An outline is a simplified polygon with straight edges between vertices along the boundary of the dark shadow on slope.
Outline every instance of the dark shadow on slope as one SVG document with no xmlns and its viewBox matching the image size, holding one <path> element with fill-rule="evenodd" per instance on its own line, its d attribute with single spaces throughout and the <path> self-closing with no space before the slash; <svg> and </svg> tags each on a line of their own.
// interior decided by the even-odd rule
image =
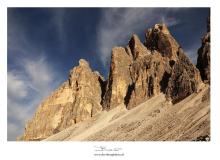
<svg viewBox="0 0 220 160">
<path fill-rule="evenodd" d="M 127 106 L 131 97 L 132 91 L 133 91 L 135 87 L 135 83 L 132 83 L 132 84 L 128 86 L 127 92 L 125 97 L 124 100 L 124 104 Z"/>
<path fill-rule="evenodd" d="M 162 79 L 160 82 L 161 92 L 165 93 L 166 91 L 166 89 L 168 86 L 169 79 L 170 77 L 172 75 L 166 72 L 164 72 Z"/>
</svg>

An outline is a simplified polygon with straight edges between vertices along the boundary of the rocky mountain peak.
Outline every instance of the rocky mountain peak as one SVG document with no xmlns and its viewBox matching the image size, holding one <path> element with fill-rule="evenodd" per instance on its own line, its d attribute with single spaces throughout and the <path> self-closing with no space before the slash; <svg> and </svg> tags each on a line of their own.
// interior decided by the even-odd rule
<svg viewBox="0 0 220 160">
<path fill-rule="evenodd" d="M 104 107 L 110 109 L 122 103 L 124 103 L 128 109 L 132 108 L 152 97 L 162 92 L 166 95 L 167 99 L 175 103 L 176 103 L 197 91 L 202 83 L 199 74 L 199 72 L 195 66 L 186 55 L 172 36 L 169 31 L 166 25 L 162 24 L 156 24 L 153 28 L 149 29 L 146 35 L 145 47 L 141 42 L 137 35 L 133 35 L 130 40 L 127 47 L 118 47 L 113 49 L 112 56 L 109 78 L 107 81 L 107 88 L 102 103 Z"/>
<path fill-rule="evenodd" d="M 155 26 L 147 31 L 145 35 L 146 39 L 145 43 L 146 47 L 152 51 L 156 50 L 162 54 L 162 56 L 167 57 L 174 60 L 177 58 L 176 52 L 177 53 L 179 46 L 179 45 L 170 33 L 170 32 L 165 24 L 156 24 Z"/>
<path fill-rule="evenodd" d="M 79 62 L 79 66 L 84 67 L 89 67 L 90 68 L 89 62 L 84 59 L 80 59 Z"/>
<path fill-rule="evenodd" d="M 153 28 L 152 27 L 153 32 L 157 33 L 156 32 L 158 33 L 161 32 L 164 34 L 168 34 L 169 36 L 170 33 L 168 29 L 168 28 L 165 23 L 161 23 L 163 24 L 155 24 Z"/>
<path fill-rule="evenodd" d="M 41 140 L 79 122 L 87 120 L 103 110 L 110 110 L 118 106 L 124 106 L 128 109 L 131 109 L 151 98 L 162 93 L 165 94 L 166 99 L 174 104 L 179 102 L 193 93 L 198 92 L 203 84 L 199 71 L 200 70 L 202 78 L 210 80 L 209 69 L 210 71 L 210 35 L 209 31 L 202 39 L 202 46 L 198 52 L 199 55 L 197 64 L 198 70 L 173 37 L 165 24 L 156 24 L 145 33 L 146 39 L 144 45 L 140 40 L 137 35 L 133 34 L 126 47 L 114 47 L 112 51 L 109 76 L 106 82 L 98 71 L 92 71 L 87 61 L 83 59 L 79 59 L 79 65 L 75 67 L 71 70 L 67 81 L 65 82 L 46 99 L 39 105 L 36 113 L 32 120 L 28 122 L 24 134 L 21 139 L 26 140 Z"/>
<path fill-rule="evenodd" d="M 74 85 L 75 85 L 75 81 L 77 81 L 77 82 L 81 80 L 82 79 L 84 79 L 86 75 L 91 74 L 92 74 L 92 71 L 89 64 L 86 60 L 82 59 L 79 60 L 79 65 L 75 67 L 71 70 L 70 69 L 69 78 L 69 82 L 71 86 Z"/>
<path fill-rule="evenodd" d="M 130 54 L 126 52 L 126 49 L 122 47 L 114 47 L 112 50 L 111 63 L 110 67 L 110 71 L 109 76 L 107 82 L 106 91 L 103 98 L 102 103 L 103 109 L 107 109 L 108 110 L 113 108 L 124 102 L 124 97 L 125 97 L 128 85 L 130 83 L 129 68 L 129 67 L 132 62 L 132 58 Z"/>
<path fill-rule="evenodd" d="M 34 116 L 33 119 L 28 122 L 26 126 L 24 135 L 20 138 L 23 140 L 41 140 L 62 130 L 81 121 L 83 121 L 97 114 L 102 110 L 101 101 L 103 94 L 103 88 L 104 80 L 98 72 L 93 72 L 89 66 L 89 63 L 85 60 L 81 59 L 79 62 L 79 66 L 74 67 L 70 72 L 68 80 L 65 82 L 46 99 L 39 105 L 37 111 Z"/>
<path fill-rule="evenodd" d="M 151 53 L 147 50 L 147 49 L 142 43 L 139 38 L 136 34 L 133 34 L 129 42 L 129 44 L 128 44 L 134 59 L 138 59 L 136 58 L 146 55 Z"/>
</svg>

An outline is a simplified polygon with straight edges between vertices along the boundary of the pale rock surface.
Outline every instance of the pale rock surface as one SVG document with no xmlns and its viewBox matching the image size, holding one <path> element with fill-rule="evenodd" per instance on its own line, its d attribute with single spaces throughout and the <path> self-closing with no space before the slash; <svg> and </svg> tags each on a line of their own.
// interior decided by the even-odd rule
<svg viewBox="0 0 220 160">
<path fill-rule="evenodd" d="M 124 103 L 124 98 L 126 95 L 127 90 L 129 83 L 130 85 L 131 79 L 129 69 L 129 67 L 132 61 L 132 59 L 126 51 L 125 48 L 120 47 L 116 47 L 112 49 L 112 53 L 110 71 L 109 78 L 108 78 L 106 90 L 102 103 L 104 109 L 111 109 L 117 106 L 122 103 Z"/>
<path fill-rule="evenodd" d="M 25 134 L 19 139 L 26 140 L 41 140 L 62 130 L 74 124 L 85 120 L 90 118 L 98 113 L 102 110 L 101 102 L 102 88 L 101 84 L 105 81 L 99 74 L 98 72 L 93 72 L 90 67 L 88 62 L 82 59 L 79 62 L 79 66 L 73 68 L 70 72 L 68 81 L 65 82 L 45 100 L 39 105 L 37 110 L 32 120 L 28 122 L 25 128 Z"/>
</svg>

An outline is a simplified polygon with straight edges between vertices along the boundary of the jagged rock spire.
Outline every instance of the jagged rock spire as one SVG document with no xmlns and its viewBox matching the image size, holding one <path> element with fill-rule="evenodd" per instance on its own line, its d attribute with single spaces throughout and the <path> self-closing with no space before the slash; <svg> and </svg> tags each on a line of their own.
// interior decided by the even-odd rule
<svg viewBox="0 0 220 160">
<path fill-rule="evenodd" d="M 104 97 L 102 101 L 103 108 L 108 110 L 113 108 L 124 102 L 124 97 L 126 96 L 127 88 L 131 80 L 130 78 L 129 67 L 132 61 L 132 56 L 127 53 L 125 48 L 121 47 L 114 47 L 112 50 L 111 62 L 110 69 L 109 78 L 108 78 L 106 91 Z"/>
<path fill-rule="evenodd" d="M 145 35 L 146 37 L 145 45 L 148 46 L 146 47 L 152 51 L 156 50 L 162 54 L 162 56 L 167 57 L 168 57 L 175 60 L 177 56 L 176 54 L 180 46 L 179 45 L 170 33 L 166 25 L 164 24 L 155 24 L 155 26 L 147 31 Z"/>
<path fill-rule="evenodd" d="M 193 93 L 198 91 L 201 84 L 201 80 L 199 74 L 199 72 L 177 43 L 170 33 L 166 25 L 162 24 L 156 24 L 153 28 L 148 30 L 145 43 L 146 47 L 142 44 L 137 35 L 132 35 L 127 47 L 118 49 L 113 49 L 110 72 L 105 95 L 103 101 L 104 108 L 113 108 L 121 103 L 124 103 L 128 109 L 132 108 L 155 95 L 156 95 L 162 92 L 166 95 L 167 99 L 173 101 L 171 102 L 176 103 Z"/>
<path fill-rule="evenodd" d="M 134 59 L 138 59 L 136 58 L 141 57 L 145 55 L 150 54 L 149 50 L 147 50 L 147 49 L 142 43 L 139 38 L 136 34 L 133 34 L 130 40 L 128 45 L 130 49 Z"/>
<path fill-rule="evenodd" d="M 95 115 L 102 110 L 101 102 L 102 96 L 102 86 L 104 82 L 103 78 L 96 72 L 92 72 L 88 62 L 83 59 L 79 59 L 79 66 L 74 67 L 70 72 L 68 81 L 64 82 L 61 86 L 39 105 L 37 111 L 34 116 L 33 119 L 28 122 L 26 126 L 24 135 L 20 138 L 23 140 L 41 140 L 62 130 L 74 124 L 87 119 Z"/>
</svg>

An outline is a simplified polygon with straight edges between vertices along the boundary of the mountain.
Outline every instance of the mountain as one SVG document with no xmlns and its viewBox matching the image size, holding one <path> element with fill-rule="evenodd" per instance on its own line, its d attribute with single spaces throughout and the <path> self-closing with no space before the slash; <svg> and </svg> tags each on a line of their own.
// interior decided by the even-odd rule
<svg viewBox="0 0 220 160">
<path fill-rule="evenodd" d="M 185 54 L 182 49 L 172 36 L 165 25 L 156 24 L 153 28 L 148 30 L 146 34 L 146 41 L 144 46 L 136 35 L 132 36 L 127 47 L 123 48 L 119 47 L 113 48 L 112 53 L 110 72 L 107 82 L 107 88 L 102 103 L 104 109 L 111 109 L 122 103 L 125 103 L 127 108 L 130 109 L 152 97 L 162 92 L 166 94 L 166 98 L 174 103 L 176 103 L 193 93 L 198 91 L 203 84 L 198 70 Z"/>
<path fill-rule="evenodd" d="M 123 47 L 113 47 L 112 52 L 109 76 L 106 81 L 97 71 L 92 71 L 87 61 L 82 59 L 79 62 L 79 66 L 74 67 L 70 72 L 68 80 L 40 104 L 32 120 L 28 122 L 25 128 L 25 133 L 18 140 L 126 140 L 198 140 L 206 138 L 210 136 L 210 85 L 206 82 L 210 80 L 210 29 L 202 41 L 202 46 L 198 52 L 197 68 L 186 55 L 181 47 L 173 37 L 165 24 L 157 24 L 146 32 L 145 37 L 145 43 L 141 42 L 137 35 L 132 35 L 127 46 Z"/>
<path fill-rule="evenodd" d="M 102 96 L 102 86 L 104 82 L 103 77 L 102 78 L 98 72 L 93 72 L 89 66 L 88 62 L 82 59 L 79 62 L 79 66 L 73 68 L 70 72 L 68 80 L 65 82 L 45 100 L 40 104 L 32 120 L 28 122 L 25 128 L 25 133 L 22 137 L 23 140 L 41 140 L 62 130 L 74 124 L 87 119 L 93 116 L 102 110 L 101 102 Z"/>
<path fill-rule="evenodd" d="M 210 18 L 208 18 L 207 21 L 207 31 L 206 35 L 202 38 L 202 46 L 199 48 L 198 53 L 197 65 L 196 66 L 200 71 L 202 79 L 207 83 L 210 83 Z"/>
<path fill-rule="evenodd" d="M 179 103 L 173 104 L 166 101 L 165 94 L 161 93 L 140 104 L 131 110 L 127 110 L 123 104 L 108 111 L 105 110 L 90 119 L 74 125 L 60 132 L 45 139 L 47 141 L 70 141 L 68 140 L 79 141 L 175 141 L 184 141 L 209 140 L 210 136 L 210 111 L 209 86 L 207 85 L 198 93 L 193 93 Z"/>
</svg>

